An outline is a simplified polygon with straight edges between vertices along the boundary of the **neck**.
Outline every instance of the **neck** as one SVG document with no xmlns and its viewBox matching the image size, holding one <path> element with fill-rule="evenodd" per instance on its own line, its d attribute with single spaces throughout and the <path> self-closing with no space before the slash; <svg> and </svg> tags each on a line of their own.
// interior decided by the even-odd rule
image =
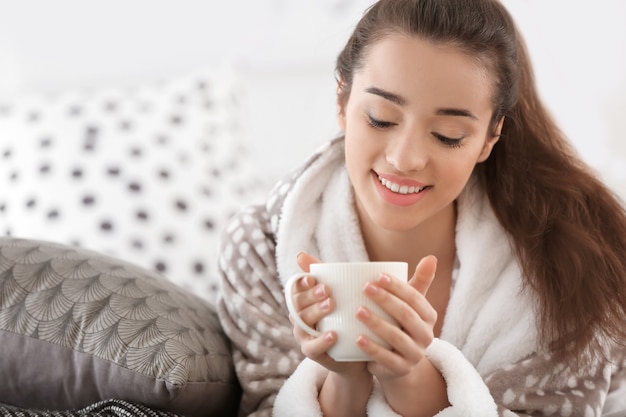
<svg viewBox="0 0 626 417">
<path fill-rule="evenodd" d="M 365 244 L 370 260 L 375 261 L 403 261 L 409 263 L 409 275 L 411 275 L 420 260 L 427 255 L 436 255 L 439 265 L 450 265 L 454 262 L 456 251 L 455 239 L 456 219 L 456 204 L 452 204 L 429 220 L 411 229 L 399 231 L 382 229 L 373 224 L 367 219 L 360 219 Z"/>
</svg>

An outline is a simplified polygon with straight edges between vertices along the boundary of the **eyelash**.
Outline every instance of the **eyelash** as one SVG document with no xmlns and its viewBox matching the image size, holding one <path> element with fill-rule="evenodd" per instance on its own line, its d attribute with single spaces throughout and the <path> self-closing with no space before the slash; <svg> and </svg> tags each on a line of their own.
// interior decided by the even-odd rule
<svg viewBox="0 0 626 417">
<path fill-rule="evenodd" d="M 433 136 L 444 145 L 451 148 L 458 148 L 462 147 L 463 143 L 462 141 L 463 137 L 456 139 L 450 138 L 440 134 L 433 132 Z M 396 126 L 396 123 L 378 120 L 368 115 L 368 124 L 372 127 L 378 129 L 386 129 L 391 127 Z"/>
<path fill-rule="evenodd" d="M 395 123 L 384 121 L 378 120 L 368 115 L 368 124 L 372 127 L 379 129 L 384 129 L 392 127 L 396 125 Z"/>
<path fill-rule="evenodd" d="M 444 145 L 451 148 L 459 148 L 463 146 L 463 137 L 456 139 L 450 138 L 433 132 L 432 135 Z"/>
</svg>

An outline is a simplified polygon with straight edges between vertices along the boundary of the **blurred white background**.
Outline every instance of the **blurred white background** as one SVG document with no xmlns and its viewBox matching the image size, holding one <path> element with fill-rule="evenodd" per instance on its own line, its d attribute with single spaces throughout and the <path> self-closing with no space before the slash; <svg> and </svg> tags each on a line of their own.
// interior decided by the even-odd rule
<svg viewBox="0 0 626 417">
<path fill-rule="evenodd" d="M 321 143 L 336 135 L 334 61 L 356 22 L 372 0 L 91 0 L 0 0 L 0 97 L 7 98 L 27 92 L 56 92 L 68 89 L 126 85 L 176 76 L 201 67 L 229 64 L 239 73 L 241 89 L 241 134 L 265 168 L 268 178 L 274 180 L 298 164 Z M 534 63 L 539 87 L 548 106 L 582 155 L 622 196 L 626 196 L 626 138 L 623 127 L 626 113 L 626 0 L 503 0 L 516 19 L 527 41 Z"/>
</svg>

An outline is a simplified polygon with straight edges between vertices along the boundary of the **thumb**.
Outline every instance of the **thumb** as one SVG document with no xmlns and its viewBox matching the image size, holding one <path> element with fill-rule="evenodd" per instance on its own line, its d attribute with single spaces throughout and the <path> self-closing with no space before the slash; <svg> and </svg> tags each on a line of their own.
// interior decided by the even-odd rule
<svg viewBox="0 0 626 417">
<path fill-rule="evenodd" d="M 320 263 L 320 260 L 304 252 L 300 252 L 297 256 L 297 262 L 300 268 L 305 272 L 310 272 L 310 265 L 314 263 Z"/>
<path fill-rule="evenodd" d="M 432 254 L 421 259 L 417 266 L 413 275 L 409 281 L 409 284 L 419 291 L 421 294 L 426 295 L 431 284 L 434 279 L 437 267 L 437 258 Z"/>
</svg>

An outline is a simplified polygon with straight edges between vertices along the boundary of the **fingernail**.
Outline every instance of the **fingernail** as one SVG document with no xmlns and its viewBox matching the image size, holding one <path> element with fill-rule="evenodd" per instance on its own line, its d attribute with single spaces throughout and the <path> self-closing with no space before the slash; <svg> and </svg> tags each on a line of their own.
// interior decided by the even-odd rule
<svg viewBox="0 0 626 417">
<path fill-rule="evenodd" d="M 327 342 L 332 342 L 334 339 L 334 334 L 332 332 L 328 332 L 324 334 L 324 340 Z"/>
<path fill-rule="evenodd" d="M 372 295 L 377 294 L 378 290 L 379 290 L 377 286 L 371 283 L 367 283 L 365 289 L 366 293 Z"/>
<path fill-rule="evenodd" d="M 386 274 L 382 274 L 379 278 L 379 282 L 385 284 L 389 283 L 391 282 L 391 278 Z"/>
<path fill-rule="evenodd" d="M 370 313 L 365 307 L 361 306 L 357 311 L 357 315 L 362 318 L 365 319 L 369 318 L 371 315 Z"/>
<path fill-rule="evenodd" d="M 319 298 L 321 298 L 325 296 L 326 295 L 326 291 L 324 286 L 322 285 L 318 285 L 314 290 L 314 295 Z"/>
<path fill-rule="evenodd" d="M 320 303 L 320 309 L 324 311 L 329 309 L 330 307 L 330 299 L 328 298 L 326 299 Z"/>
</svg>

